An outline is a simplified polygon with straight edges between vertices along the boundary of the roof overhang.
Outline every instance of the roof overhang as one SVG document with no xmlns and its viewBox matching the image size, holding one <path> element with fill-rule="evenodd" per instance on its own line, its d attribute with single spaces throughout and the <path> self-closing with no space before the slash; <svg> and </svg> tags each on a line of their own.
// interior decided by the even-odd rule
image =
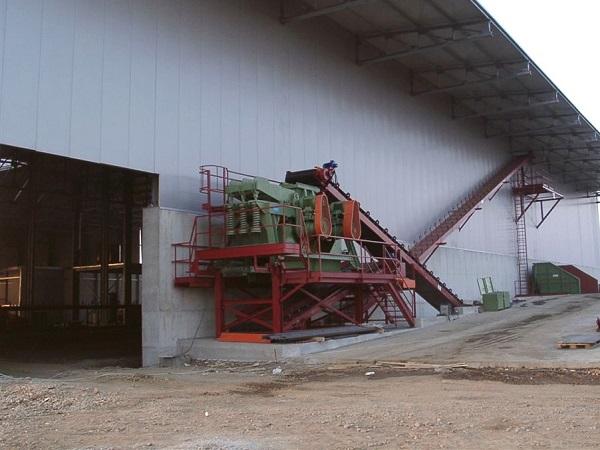
<svg viewBox="0 0 600 450">
<path fill-rule="evenodd" d="M 575 191 L 590 194 L 600 191 L 600 133 L 476 0 L 313 0 L 309 1 L 281 0 L 281 19 L 283 23 L 300 22 L 326 16 L 356 37 L 356 63 L 363 66 L 392 63 L 391 68 L 401 66 L 410 76 L 411 94 L 415 96 L 447 95 L 451 100 L 451 115 L 457 121 L 478 120 L 488 139 L 508 139 L 512 154 L 532 153 L 537 170 L 547 177 Z"/>
</svg>

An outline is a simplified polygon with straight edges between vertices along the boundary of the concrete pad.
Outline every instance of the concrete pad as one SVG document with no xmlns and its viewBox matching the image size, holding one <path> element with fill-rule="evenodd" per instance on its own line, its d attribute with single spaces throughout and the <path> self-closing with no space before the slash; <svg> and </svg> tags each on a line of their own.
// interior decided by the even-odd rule
<svg viewBox="0 0 600 450">
<path fill-rule="evenodd" d="M 211 338 L 193 339 L 178 339 L 178 354 L 199 360 L 259 361 L 270 361 L 295 358 L 307 355 L 340 348 L 355 344 L 362 343 L 398 335 L 413 330 L 408 328 L 397 330 L 389 330 L 382 333 L 366 334 L 344 338 L 326 340 L 322 342 L 315 342 L 280 344 L 263 344 L 228 342 L 221 342 Z"/>
<path fill-rule="evenodd" d="M 315 362 L 346 362 L 379 360 L 394 361 L 409 361 L 438 364 L 467 364 L 471 367 L 564 367 L 572 368 L 600 367 L 600 345 L 584 351 L 566 351 L 556 347 L 561 337 L 576 334 L 594 334 L 596 329 L 596 318 L 600 316 L 600 294 L 586 295 L 557 296 L 529 299 L 525 302 L 514 304 L 511 308 L 500 311 L 469 315 L 457 320 L 442 322 L 409 333 L 397 338 L 392 338 L 312 355 L 310 359 Z"/>
<path fill-rule="evenodd" d="M 566 336 L 559 341 L 559 343 L 568 344 L 596 344 L 600 343 L 600 334 L 596 333 L 597 334 L 579 335 L 572 335 Z"/>
<path fill-rule="evenodd" d="M 229 342 L 221 342 L 213 338 L 179 339 L 177 343 L 178 355 L 189 357 L 193 359 L 202 360 L 255 361 L 268 361 L 297 358 L 308 355 L 342 348 L 363 343 L 392 337 L 421 328 L 442 324 L 459 319 L 464 315 L 436 316 L 417 320 L 416 328 L 410 328 L 386 330 L 382 333 L 374 333 L 344 338 L 330 339 L 320 342 L 312 342 L 281 344 L 264 344 Z M 466 315 L 478 313 L 478 308 L 468 308 L 470 311 Z M 166 359 L 173 356 L 165 354 Z"/>
</svg>

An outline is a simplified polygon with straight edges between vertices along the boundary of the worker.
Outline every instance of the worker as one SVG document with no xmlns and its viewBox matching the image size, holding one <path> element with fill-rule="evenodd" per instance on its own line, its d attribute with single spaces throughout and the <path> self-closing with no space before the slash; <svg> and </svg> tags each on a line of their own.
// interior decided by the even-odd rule
<svg viewBox="0 0 600 450">
<path fill-rule="evenodd" d="M 328 161 L 330 162 L 325 162 L 322 166 L 321 173 L 321 177 L 327 182 L 331 181 L 337 184 L 337 179 L 335 170 L 339 165 L 333 160 Z"/>
</svg>

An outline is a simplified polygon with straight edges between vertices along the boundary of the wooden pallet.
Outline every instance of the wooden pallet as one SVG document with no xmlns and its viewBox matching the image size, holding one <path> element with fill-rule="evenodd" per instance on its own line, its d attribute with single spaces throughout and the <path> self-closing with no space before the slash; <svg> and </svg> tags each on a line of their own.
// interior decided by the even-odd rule
<svg viewBox="0 0 600 450">
<path fill-rule="evenodd" d="M 600 343 L 600 335 L 578 335 L 576 336 L 569 336 L 558 342 L 558 348 L 563 349 L 589 349 L 594 347 Z"/>
<path fill-rule="evenodd" d="M 592 348 L 598 344 L 592 343 L 558 343 L 558 348 L 563 349 L 588 349 Z"/>
</svg>

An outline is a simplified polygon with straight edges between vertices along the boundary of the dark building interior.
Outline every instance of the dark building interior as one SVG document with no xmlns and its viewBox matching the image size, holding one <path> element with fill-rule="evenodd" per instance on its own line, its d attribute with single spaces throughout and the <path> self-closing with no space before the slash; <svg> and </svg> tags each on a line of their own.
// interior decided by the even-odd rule
<svg viewBox="0 0 600 450">
<path fill-rule="evenodd" d="M 141 315 L 140 296 L 142 277 L 141 237 L 142 233 L 142 209 L 156 202 L 156 176 L 150 174 L 9 147 L 0 146 L 0 339 L 0 356 L 24 360 L 110 358 L 126 358 L 131 365 L 138 365 L 141 352 Z"/>
</svg>

